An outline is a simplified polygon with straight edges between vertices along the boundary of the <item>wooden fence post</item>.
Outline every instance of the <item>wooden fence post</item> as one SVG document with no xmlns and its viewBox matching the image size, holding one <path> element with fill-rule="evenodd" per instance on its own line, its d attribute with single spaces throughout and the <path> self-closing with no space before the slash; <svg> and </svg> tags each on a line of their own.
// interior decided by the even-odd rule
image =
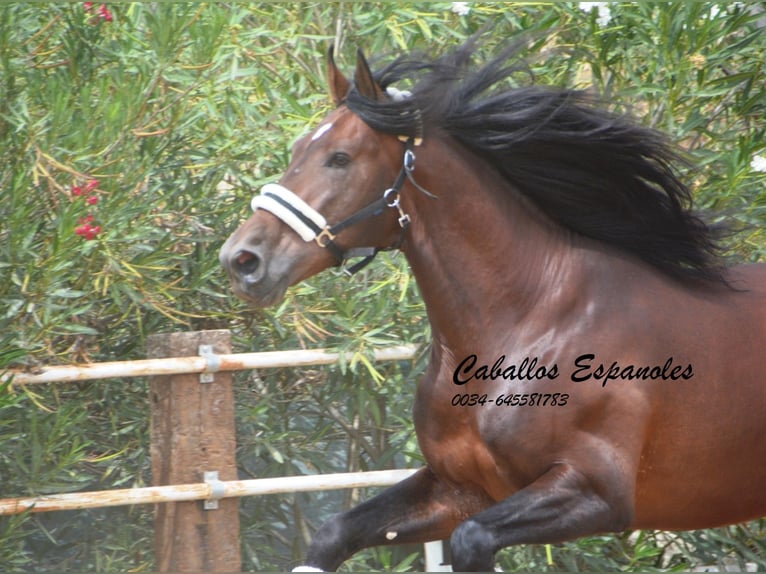
<svg viewBox="0 0 766 574">
<path fill-rule="evenodd" d="M 153 486 L 205 482 L 205 472 L 216 471 L 220 480 L 237 480 L 234 405 L 231 372 L 216 372 L 211 382 L 200 382 L 204 375 L 194 374 L 150 377 L 151 431 L 151 449 Z M 239 533 L 238 498 L 218 500 L 218 509 L 206 510 L 202 501 L 158 503 L 155 512 L 155 537 L 156 569 L 161 572 L 236 572 L 241 570 Z M 227 329 L 149 336 L 148 341 L 148 354 L 150 358 L 193 356 L 201 354 L 200 345 L 206 345 L 215 354 L 230 353 L 230 333 Z"/>
</svg>

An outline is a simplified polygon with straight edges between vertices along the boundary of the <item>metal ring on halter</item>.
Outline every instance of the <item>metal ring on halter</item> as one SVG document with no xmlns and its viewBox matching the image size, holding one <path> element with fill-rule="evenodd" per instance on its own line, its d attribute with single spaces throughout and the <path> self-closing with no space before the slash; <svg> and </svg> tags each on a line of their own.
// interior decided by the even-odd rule
<svg viewBox="0 0 766 574">
<path fill-rule="evenodd" d="M 411 149 L 407 149 L 404 154 L 403 161 L 403 168 L 409 173 L 413 173 L 415 165 L 416 157 L 414 153 Z"/>
<path fill-rule="evenodd" d="M 398 208 L 399 204 L 399 191 L 394 188 L 388 188 L 383 194 L 383 198 L 386 202 L 386 206 L 394 208 Z M 390 200 L 393 195 L 393 201 Z"/>
<path fill-rule="evenodd" d="M 329 228 L 326 227 L 320 231 L 314 239 L 317 244 L 321 247 L 325 248 L 335 239 L 335 235 L 332 234 Z"/>
</svg>

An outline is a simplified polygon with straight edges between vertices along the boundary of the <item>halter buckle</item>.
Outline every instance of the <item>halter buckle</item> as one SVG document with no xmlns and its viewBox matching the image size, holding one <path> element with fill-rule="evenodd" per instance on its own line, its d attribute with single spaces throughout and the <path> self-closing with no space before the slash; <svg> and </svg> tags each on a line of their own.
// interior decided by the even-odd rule
<svg viewBox="0 0 766 574">
<path fill-rule="evenodd" d="M 399 208 L 399 191 L 394 188 L 388 188 L 383 194 L 383 199 L 385 200 L 387 207 L 394 208 Z"/>
<path fill-rule="evenodd" d="M 403 161 L 403 166 L 406 172 L 410 175 L 414 170 L 415 166 L 416 156 L 411 149 L 407 149 L 404 154 Z"/>
<path fill-rule="evenodd" d="M 335 239 L 335 235 L 333 235 L 328 227 L 326 227 L 320 231 L 320 232 L 315 238 L 316 243 L 321 247 L 325 248 Z"/>
</svg>

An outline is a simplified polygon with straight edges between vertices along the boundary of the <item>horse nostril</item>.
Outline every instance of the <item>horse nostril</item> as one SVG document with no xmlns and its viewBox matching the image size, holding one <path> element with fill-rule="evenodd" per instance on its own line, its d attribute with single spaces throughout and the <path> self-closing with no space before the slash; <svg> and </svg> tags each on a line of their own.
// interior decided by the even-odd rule
<svg viewBox="0 0 766 574">
<path fill-rule="evenodd" d="M 238 272 L 244 275 L 252 275 L 258 270 L 261 264 L 260 258 L 255 254 L 246 250 L 241 250 L 234 259 L 235 266 Z"/>
</svg>

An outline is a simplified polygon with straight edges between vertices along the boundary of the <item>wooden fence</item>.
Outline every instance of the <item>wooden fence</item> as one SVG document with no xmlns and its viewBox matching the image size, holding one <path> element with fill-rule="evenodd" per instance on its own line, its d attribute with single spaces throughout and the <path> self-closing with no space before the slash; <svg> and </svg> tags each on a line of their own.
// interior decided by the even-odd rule
<svg viewBox="0 0 766 574">
<path fill-rule="evenodd" d="M 244 480 L 237 480 L 233 387 L 231 372 L 241 370 L 330 364 L 339 361 L 340 354 L 319 350 L 231 354 L 230 333 L 227 329 L 153 336 L 148 339 L 148 360 L 68 366 L 45 367 L 34 372 L 10 371 L 0 376 L 2 382 L 11 378 L 14 384 L 30 384 L 148 376 L 151 411 L 151 450 L 153 487 L 74 493 L 22 498 L 0 499 L 0 515 L 150 503 L 155 504 L 155 549 L 157 570 L 163 572 L 240 572 L 238 497 L 244 496 L 391 485 L 415 472 L 410 469 Z M 415 354 L 415 346 L 398 346 L 375 350 L 375 361 L 410 360 Z M 425 545 L 427 571 L 449 570 L 443 564 L 441 542 Z"/>
</svg>

